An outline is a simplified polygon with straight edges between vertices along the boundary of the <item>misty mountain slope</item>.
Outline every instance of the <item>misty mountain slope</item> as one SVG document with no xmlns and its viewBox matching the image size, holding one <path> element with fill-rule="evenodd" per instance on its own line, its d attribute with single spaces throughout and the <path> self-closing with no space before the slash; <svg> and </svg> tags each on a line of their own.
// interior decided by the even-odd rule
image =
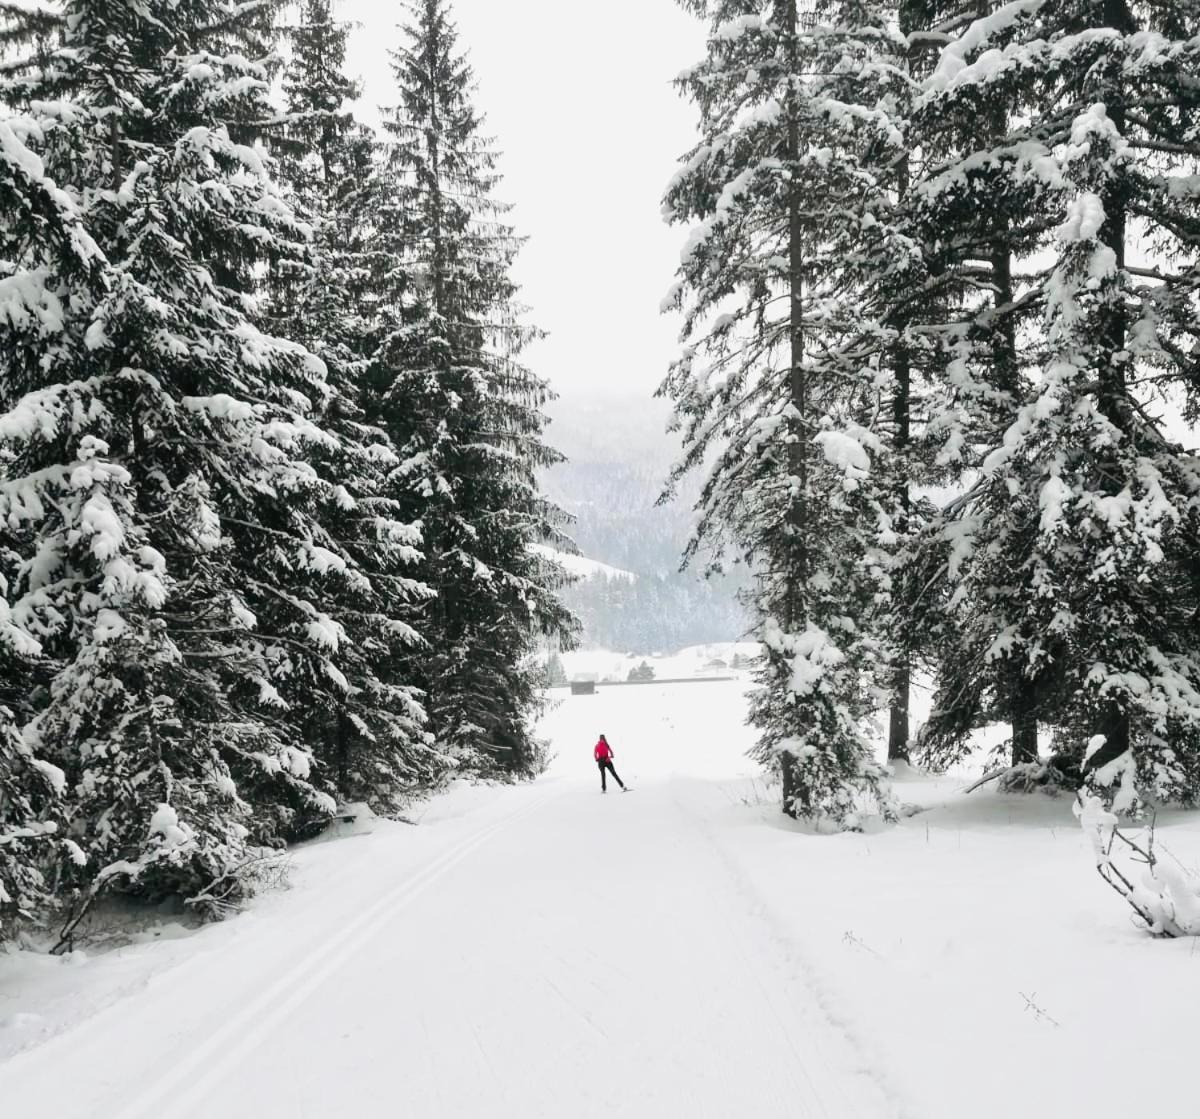
<svg viewBox="0 0 1200 1119">
<path fill-rule="evenodd" d="M 576 518 L 573 535 L 582 552 L 590 558 L 642 574 L 668 574 L 677 571 L 692 521 L 690 502 L 686 499 L 661 507 L 655 506 L 679 446 L 665 429 L 671 411 L 658 400 L 633 397 L 610 400 L 558 401 L 551 409 L 550 442 L 569 459 L 542 475 L 549 496 Z"/>
<path fill-rule="evenodd" d="M 679 572 L 682 556 L 694 522 L 693 506 L 699 491 L 700 478 L 687 479 L 677 499 L 661 507 L 657 503 L 678 450 L 678 440 L 666 431 L 671 408 L 650 396 L 559 400 L 551 409 L 550 442 L 569 459 L 542 474 L 542 483 L 550 497 L 576 519 L 570 533 L 584 556 L 637 574 L 637 582 L 616 584 L 600 575 L 575 585 L 566 592 L 567 604 L 584 620 L 584 643 L 639 652 L 656 652 L 709 641 L 734 640 L 744 635 L 747 621 L 734 596 L 738 583 L 733 579 L 705 580 L 694 570 Z"/>
</svg>

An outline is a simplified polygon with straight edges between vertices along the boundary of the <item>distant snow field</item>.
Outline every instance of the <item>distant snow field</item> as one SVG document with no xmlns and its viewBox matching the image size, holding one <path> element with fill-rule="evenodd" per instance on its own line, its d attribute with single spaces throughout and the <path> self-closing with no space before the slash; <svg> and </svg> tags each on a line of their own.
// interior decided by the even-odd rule
<svg viewBox="0 0 1200 1119">
<path fill-rule="evenodd" d="M 531 550 L 557 562 L 573 575 L 586 579 L 599 574 L 605 575 L 608 579 L 621 579 L 634 581 L 638 578 L 634 573 L 579 555 L 565 553 L 544 545 L 530 545 Z"/>
<path fill-rule="evenodd" d="M 230 1117 L 613 1117 L 1009 1119 L 1016 1116 L 1116 1119 L 1152 1109 L 1187 1116 L 1193 1099 L 1195 943 L 1150 940 L 1093 872 L 1091 850 L 1065 799 L 961 791 L 979 770 L 934 778 L 905 770 L 896 787 L 914 815 L 866 834 L 817 835 L 784 819 L 746 752 L 754 733 L 745 726 L 745 681 L 611 688 L 575 698 L 558 691 L 541 727 L 556 752 L 546 776 L 528 787 L 456 787 L 414 813 L 417 826 L 379 820 L 293 853 L 290 889 L 264 894 L 245 915 L 192 934 L 168 925 L 117 951 L 0 957 L 0 1108 L 2 1115 Z M 1200 814 L 1176 811 L 1160 814 L 1158 843 L 1191 869 L 1200 861 Z M 601 793 L 590 747 L 603 731 L 614 748 L 616 769 L 634 791 Z"/>
<path fill-rule="evenodd" d="M 625 653 L 601 649 L 584 649 L 561 654 L 568 678 L 588 677 L 603 682 L 625 682 L 630 671 L 645 662 L 653 668 L 656 679 L 681 679 L 733 674 L 735 657 L 739 658 L 740 671 L 749 673 L 749 662 L 760 654 L 760 646 L 755 642 L 717 642 L 688 647 L 671 654 L 647 654 Z"/>
</svg>

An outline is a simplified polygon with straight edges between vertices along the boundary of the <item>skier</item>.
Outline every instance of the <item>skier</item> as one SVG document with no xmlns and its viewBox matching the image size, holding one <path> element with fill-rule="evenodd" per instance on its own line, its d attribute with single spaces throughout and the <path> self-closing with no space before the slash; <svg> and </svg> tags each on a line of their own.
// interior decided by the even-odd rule
<svg viewBox="0 0 1200 1119">
<path fill-rule="evenodd" d="M 628 790 L 615 770 L 613 763 L 613 753 L 604 734 L 601 734 L 594 750 L 594 757 L 599 767 L 602 786 L 602 793 L 606 793 L 606 774 L 610 772 L 624 792 Z"/>
</svg>

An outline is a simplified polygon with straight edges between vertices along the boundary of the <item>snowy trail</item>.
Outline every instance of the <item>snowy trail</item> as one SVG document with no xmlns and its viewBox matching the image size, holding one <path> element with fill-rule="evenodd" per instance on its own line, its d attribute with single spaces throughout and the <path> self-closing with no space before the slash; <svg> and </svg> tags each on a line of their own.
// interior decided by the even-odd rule
<svg viewBox="0 0 1200 1119">
<path fill-rule="evenodd" d="M 234 1050 L 193 1089 L 172 1097 L 173 1115 L 384 1115 L 401 1102 L 406 1113 L 424 1116 L 778 1116 L 847 1117 L 885 1114 L 853 1076 L 854 1053 L 843 1053 L 829 1023 L 797 1012 L 804 993 L 793 989 L 710 851 L 695 836 L 689 801 L 670 785 L 602 798 L 587 786 L 577 786 L 498 832 L 409 910 L 412 922 L 377 933 L 366 961 L 346 964 L 256 1044 L 254 1053 Z"/>
<path fill-rule="evenodd" d="M 1015 1114 L 1113 1119 L 1138 1113 L 1146 1079 L 1127 1070 L 1151 1067 L 1162 1098 L 1188 1099 L 1192 1057 L 1196 943 L 1152 940 L 1133 927 L 1091 870 L 1091 850 L 1064 799 L 960 792 L 976 775 L 899 774 L 897 792 L 922 812 L 858 836 L 817 834 L 787 823 L 744 752 L 752 739 L 740 682 L 603 689 L 558 705 L 541 724 L 559 753 L 545 779 L 522 787 L 458 786 L 417 809 L 419 827 L 376 820 L 367 834 L 340 835 L 295 851 L 289 890 L 264 892 L 241 917 L 193 932 L 165 923 L 120 950 L 0 955 L 0 1116 L 53 1115 L 58 1119 L 211 1118 L 608 1119 L 762 1119 L 1007 1119 Z M 1188 866 L 1200 865 L 1200 813 L 1161 814 L 1160 845 Z M 637 791 L 600 797 L 589 748 L 602 729 L 616 748 L 616 767 Z M 1116 976 L 1139 997 L 1130 1012 L 1096 976 Z M 996 1077 L 995 1054 L 1029 1075 Z"/>
<path fill-rule="evenodd" d="M 385 828 L 375 835 L 321 845 L 297 869 L 322 887 L 315 906 L 303 880 L 259 918 L 241 918 L 213 931 L 213 950 L 198 952 L 76 1028 L 0 1066 L 0 1096 L 5 1114 L 146 1117 L 420 1116 L 714 1117 L 869 1119 L 896 1114 L 851 1042 L 828 1020 L 756 905 L 754 896 L 710 833 L 723 796 L 717 785 L 685 776 L 659 775 L 629 794 L 600 795 L 588 777 L 550 778 L 524 789 L 494 790 L 478 809 L 423 829 Z"/>
</svg>

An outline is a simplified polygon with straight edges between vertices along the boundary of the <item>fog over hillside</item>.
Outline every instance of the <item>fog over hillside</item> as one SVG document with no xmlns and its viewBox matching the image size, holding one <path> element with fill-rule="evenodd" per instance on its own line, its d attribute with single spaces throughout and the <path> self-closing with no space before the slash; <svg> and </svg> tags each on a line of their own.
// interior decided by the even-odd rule
<svg viewBox="0 0 1200 1119">
<path fill-rule="evenodd" d="M 597 576 L 576 585 L 567 592 L 568 605 L 583 619 L 585 644 L 645 653 L 668 651 L 690 644 L 739 639 L 746 631 L 745 617 L 734 599 L 734 580 L 704 580 L 696 571 L 678 571 L 694 518 L 692 510 L 700 480 L 690 478 L 677 499 L 661 507 L 656 504 L 678 450 L 677 439 L 666 431 L 671 408 L 647 394 L 563 398 L 552 406 L 549 440 L 569 461 L 546 472 L 543 481 L 549 496 L 576 519 L 570 533 L 584 556 L 639 575 L 634 584 Z"/>
</svg>

